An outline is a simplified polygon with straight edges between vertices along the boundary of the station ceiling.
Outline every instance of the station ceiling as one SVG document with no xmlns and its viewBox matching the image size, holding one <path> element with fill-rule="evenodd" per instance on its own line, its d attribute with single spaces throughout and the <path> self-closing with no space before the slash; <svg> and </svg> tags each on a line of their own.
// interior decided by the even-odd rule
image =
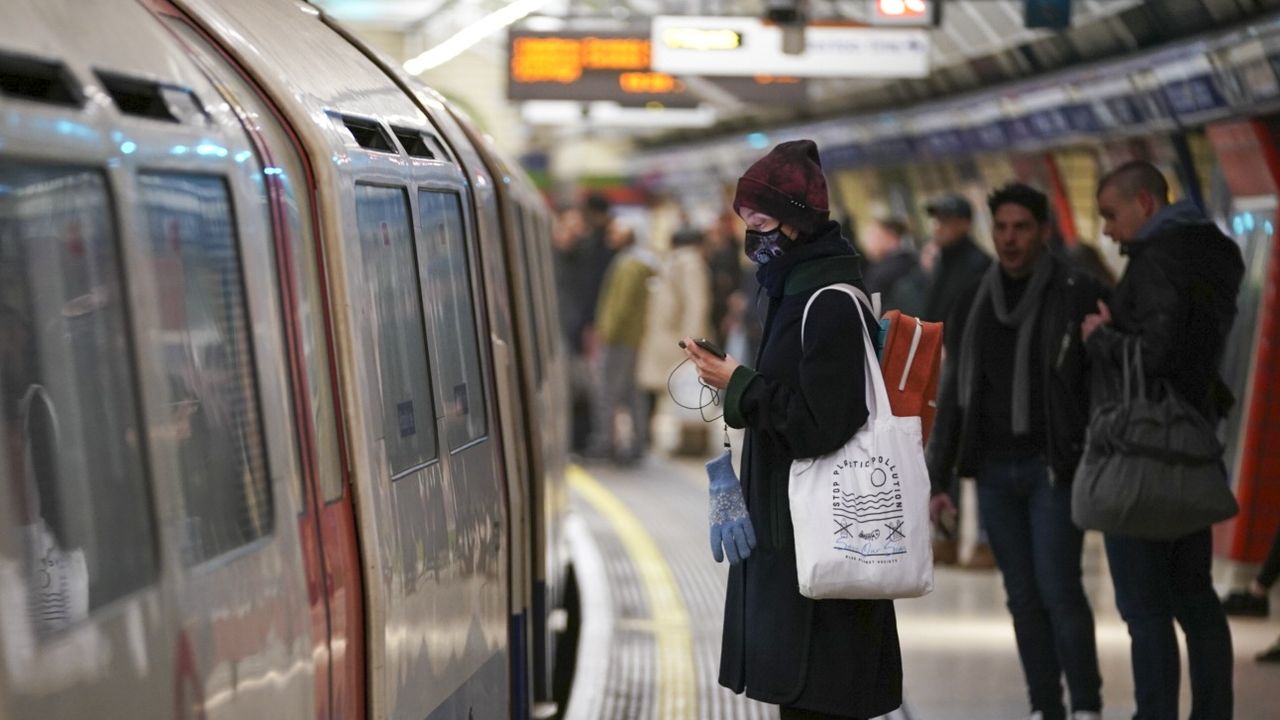
<svg viewBox="0 0 1280 720">
<path fill-rule="evenodd" d="M 1280 0 L 1074 0 L 1071 28 L 1060 32 L 1024 28 L 1022 0 L 943 0 L 941 25 L 928 30 L 932 43 L 931 76 L 918 80 L 891 80 L 856 78 L 811 79 L 808 103 L 778 106 L 733 104 L 716 108 L 722 120 L 712 129 L 662 135 L 663 140 L 856 111 L 909 104 L 1039 74 L 1070 65 L 1117 55 L 1223 27 L 1280 8 Z M 353 23 L 408 33 L 423 32 L 440 18 L 455 14 L 481 15 L 509 4 L 508 0 L 312 0 L 330 14 Z M 538 14 L 570 19 L 607 19 L 621 23 L 634 23 L 659 14 L 763 16 L 768 4 L 765 0 L 549 0 L 539 7 Z M 810 20 L 864 21 L 872 5 L 868 0 L 809 0 L 806 11 Z M 716 97 L 706 98 L 714 106 Z"/>
</svg>

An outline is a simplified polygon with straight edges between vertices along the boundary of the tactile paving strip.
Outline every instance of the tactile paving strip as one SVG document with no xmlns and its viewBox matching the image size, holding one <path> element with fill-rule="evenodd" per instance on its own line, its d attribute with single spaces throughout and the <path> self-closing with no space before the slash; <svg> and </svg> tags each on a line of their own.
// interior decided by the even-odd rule
<svg viewBox="0 0 1280 720">
<path fill-rule="evenodd" d="M 727 565 L 717 565 L 711 558 L 706 529 L 707 498 L 699 467 L 652 461 L 640 470 L 622 472 L 605 467 L 590 467 L 587 471 L 633 513 L 659 549 L 670 569 L 688 617 L 696 679 L 690 702 L 695 703 L 691 717 L 713 720 L 777 720 L 777 708 L 738 696 L 718 684 L 721 625 Z M 645 588 L 634 563 L 608 519 L 575 493 L 574 510 L 585 520 L 603 558 L 614 607 L 615 628 L 608 659 L 607 686 L 600 720 L 669 720 L 660 713 L 656 687 L 662 659 L 659 654 Z"/>
</svg>

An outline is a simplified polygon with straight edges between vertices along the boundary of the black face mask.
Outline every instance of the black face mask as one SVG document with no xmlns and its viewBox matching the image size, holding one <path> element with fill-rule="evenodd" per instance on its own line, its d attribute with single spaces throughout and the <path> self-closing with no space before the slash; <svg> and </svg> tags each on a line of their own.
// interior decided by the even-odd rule
<svg viewBox="0 0 1280 720">
<path fill-rule="evenodd" d="M 759 265 L 767 264 L 771 260 L 782 255 L 795 246 L 795 241 L 785 235 L 780 226 L 770 231 L 763 232 L 747 229 L 745 236 L 745 254 L 754 262 Z"/>
</svg>

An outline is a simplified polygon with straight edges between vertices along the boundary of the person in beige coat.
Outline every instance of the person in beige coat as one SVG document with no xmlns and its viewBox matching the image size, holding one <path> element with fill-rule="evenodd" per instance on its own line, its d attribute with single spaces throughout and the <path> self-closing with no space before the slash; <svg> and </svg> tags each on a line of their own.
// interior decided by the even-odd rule
<svg viewBox="0 0 1280 720">
<path fill-rule="evenodd" d="M 684 337 L 706 338 L 710 332 L 710 311 L 711 297 L 710 272 L 702 250 L 703 234 L 697 230 L 686 228 L 676 232 L 672 239 L 672 249 L 662 258 L 657 273 L 648 280 L 648 306 L 646 326 L 638 361 L 638 384 L 650 398 L 671 409 L 667 395 L 667 384 L 672 371 L 687 357 L 677 344 Z M 681 450 L 700 452 L 706 449 L 706 425 L 692 413 L 680 410 L 676 415 L 682 418 L 681 437 Z M 681 397 L 680 402 L 687 405 L 697 404 L 697 397 Z"/>
</svg>

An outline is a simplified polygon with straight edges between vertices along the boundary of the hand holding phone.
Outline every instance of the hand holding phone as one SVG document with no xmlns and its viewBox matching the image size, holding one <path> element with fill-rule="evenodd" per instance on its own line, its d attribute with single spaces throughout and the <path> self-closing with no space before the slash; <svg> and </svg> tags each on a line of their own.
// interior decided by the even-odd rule
<svg viewBox="0 0 1280 720">
<path fill-rule="evenodd" d="M 726 358 L 726 353 L 722 350 L 713 342 L 705 338 L 698 338 L 693 341 L 698 347 L 722 360 Z M 687 347 L 683 339 L 677 342 L 681 349 L 686 349 Z"/>
</svg>

